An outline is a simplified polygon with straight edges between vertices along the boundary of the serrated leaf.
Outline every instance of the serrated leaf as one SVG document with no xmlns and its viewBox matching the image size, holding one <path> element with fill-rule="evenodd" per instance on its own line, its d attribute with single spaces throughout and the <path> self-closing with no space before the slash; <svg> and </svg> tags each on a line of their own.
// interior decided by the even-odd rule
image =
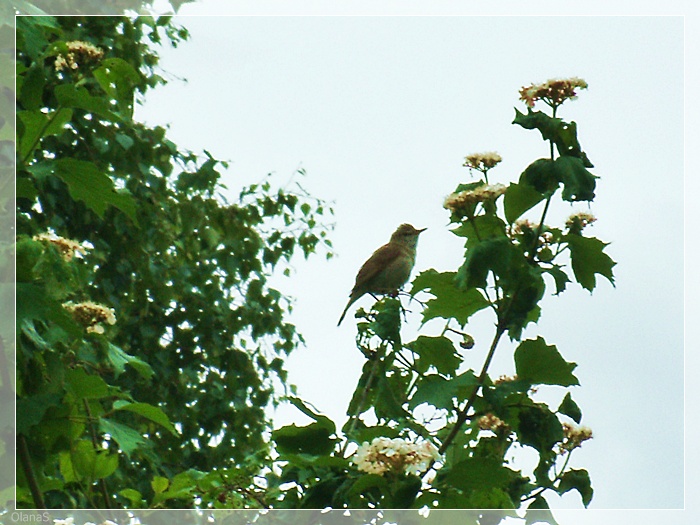
<svg viewBox="0 0 700 525">
<path fill-rule="evenodd" d="M 571 255 L 572 267 L 576 279 L 582 287 L 592 292 L 596 285 L 596 281 L 595 274 L 599 274 L 605 277 L 614 286 L 614 278 L 612 269 L 617 263 L 602 251 L 609 243 L 605 243 L 594 237 L 585 237 L 573 234 L 568 234 L 563 237 L 563 241 L 567 243 Z"/>
<path fill-rule="evenodd" d="M 520 176 L 518 184 L 524 187 L 530 187 L 540 194 L 547 195 L 553 194 L 558 188 L 560 184 L 559 177 L 554 167 L 554 161 L 544 158 L 540 158 L 531 163 L 522 173 Z"/>
<path fill-rule="evenodd" d="M 514 249 L 509 238 L 499 238 L 478 243 L 467 250 L 463 264 L 458 271 L 456 279 L 457 284 L 466 288 L 485 288 L 488 274 L 491 270 L 497 275 L 502 276 L 508 274 L 513 263 Z"/>
<path fill-rule="evenodd" d="M 573 489 L 578 491 L 581 496 L 584 506 L 588 508 L 593 496 L 593 490 L 588 472 L 583 469 L 578 470 L 573 469 L 564 473 L 557 488 L 558 494 L 563 494 Z"/>
<path fill-rule="evenodd" d="M 526 212 L 532 208 L 544 199 L 544 195 L 533 187 L 524 183 L 511 183 L 508 187 L 504 196 L 504 210 L 507 222 L 512 224 Z"/>
<path fill-rule="evenodd" d="M 134 429 L 121 423 L 104 418 L 100 418 L 99 423 L 99 427 L 102 432 L 110 435 L 113 440 L 117 443 L 119 447 L 128 457 L 138 448 L 146 442 L 145 438 Z"/>
<path fill-rule="evenodd" d="M 444 375 L 454 375 L 462 360 L 461 356 L 457 352 L 451 340 L 443 336 L 433 337 L 423 336 L 419 336 L 416 340 L 406 346 L 419 355 L 419 358 L 416 363 L 416 369 L 422 373 L 426 372 L 430 366 L 434 367 L 438 372 Z"/>
<path fill-rule="evenodd" d="M 178 436 L 179 434 L 171 422 L 167 415 L 163 412 L 161 408 L 145 403 L 133 403 L 122 401 L 116 401 L 113 406 L 114 410 L 124 410 L 138 414 L 162 426 L 175 436 Z"/>
<path fill-rule="evenodd" d="M 423 315 L 423 323 L 435 318 L 454 319 L 463 327 L 471 315 L 487 307 L 489 303 L 477 289 L 460 289 L 456 284 L 455 279 L 457 274 L 453 272 L 445 272 L 439 273 L 432 269 L 421 273 L 414 280 L 410 295 L 415 295 L 418 291 L 427 290 L 436 298 L 427 300 Z"/>
<path fill-rule="evenodd" d="M 150 379 L 154 374 L 153 370 L 149 364 L 139 358 L 128 354 L 118 347 L 110 343 L 109 342 L 107 356 L 109 360 L 115 368 L 117 376 L 124 372 L 126 363 L 132 367 L 145 379 Z"/>
<path fill-rule="evenodd" d="M 566 415 L 572 418 L 576 423 L 580 423 L 582 416 L 581 410 L 578 406 L 573 400 L 570 393 L 567 393 L 565 397 L 562 401 L 557 411 L 562 414 Z"/>
<path fill-rule="evenodd" d="M 522 341 L 517 348 L 514 356 L 516 368 L 516 373 L 519 379 L 528 381 L 532 384 L 547 384 L 565 386 L 579 385 L 579 380 L 571 373 L 577 365 L 564 360 L 554 345 L 547 345 L 543 338 L 539 337 L 535 339 Z"/>
<path fill-rule="evenodd" d="M 108 206 L 114 206 L 126 214 L 134 223 L 138 223 L 136 216 L 136 204 L 132 196 L 124 191 L 117 191 L 112 180 L 91 162 L 67 158 L 56 162 L 55 174 L 67 184 L 71 197 L 75 200 L 83 201 L 87 207 L 91 209 L 102 218 Z"/>
<path fill-rule="evenodd" d="M 556 265 L 550 268 L 544 268 L 542 272 L 547 273 L 554 279 L 556 289 L 555 294 L 557 295 L 565 290 L 566 286 L 566 283 L 571 282 L 568 275 L 562 270 L 560 266 Z"/>
<path fill-rule="evenodd" d="M 579 201 L 592 201 L 595 196 L 596 176 L 589 172 L 580 158 L 569 156 L 561 156 L 554 161 L 554 169 L 556 170 L 557 178 L 563 183 L 562 196 L 563 199 L 570 202 Z"/>
</svg>

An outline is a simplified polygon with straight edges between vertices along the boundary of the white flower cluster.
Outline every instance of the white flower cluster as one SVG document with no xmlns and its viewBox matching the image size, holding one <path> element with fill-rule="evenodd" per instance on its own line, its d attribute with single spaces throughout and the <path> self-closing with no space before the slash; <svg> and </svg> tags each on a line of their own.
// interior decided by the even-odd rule
<svg viewBox="0 0 700 525">
<path fill-rule="evenodd" d="M 33 236 L 33 240 L 43 242 L 47 242 L 54 245 L 58 249 L 65 261 L 70 262 L 75 254 L 85 255 L 87 252 L 85 247 L 75 241 L 58 236 L 54 233 L 50 232 L 51 233 L 44 233 Z"/>
<path fill-rule="evenodd" d="M 377 437 L 370 443 L 364 441 L 353 457 L 353 462 L 357 465 L 359 470 L 369 473 L 382 475 L 389 471 L 416 474 L 423 470 L 427 469 L 430 463 L 441 458 L 437 449 L 432 443 L 425 441 L 418 443 L 412 443 L 400 438 Z"/>
<path fill-rule="evenodd" d="M 104 322 L 110 325 L 115 325 L 116 319 L 114 309 L 89 301 L 75 304 L 71 302 L 65 303 L 62 306 L 72 315 L 76 322 L 86 327 L 88 333 L 104 334 L 104 327 L 99 323 Z"/>
<path fill-rule="evenodd" d="M 484 153 L 474 153 L 466 156 L 463 166 L 481 171 L 486 171 L 491 168 L 492 168 L 502 161 L 502 157 L 496 152 L 486 152 Z"/>
<path fill-rule="evenodd" d="M 576 88 L 586 89 L 588 85 L 584 80 L 577 77 L 564 79 L 550 79 L 543 83 L 522 87 L 519 92 L 520 94 L 520 100 L 524 101 L 528 107 L 532 108 L 537 100 L 543 100 L 549 105 L 554 107 L 560 105 L 567 99 L 577 99 Z"/>
<path fill-rule="evenodd" d="M 584 228 L 597 220 L 596 217 L 589 213 L 585 212 L 580 212 L 570 216 L 567 220 L 565 224 L 567 228 L 576 232 L 580 232 Z"/>
<path fill-rule="evenodd" d="M 98 62 L 104 55 L 103 51 L 90 43 L 82 41 L 71 41 L 66 44 L 68 51 L 65 55 L 59 54 L 54 63 L 54 67 L 56 71 L 69 70 L 77 70 L 82 65 L 89 62 Z"/>
<path fill-rule="evenodd" d="M 502 184 L 485 184 L 473 189 L 451 194 L 445 199 L 444 208 L 456 213 L 463 208 L 468 205 L 491 200 L 494 200 L 506 192 L 507 187 Z"/>
</svg>

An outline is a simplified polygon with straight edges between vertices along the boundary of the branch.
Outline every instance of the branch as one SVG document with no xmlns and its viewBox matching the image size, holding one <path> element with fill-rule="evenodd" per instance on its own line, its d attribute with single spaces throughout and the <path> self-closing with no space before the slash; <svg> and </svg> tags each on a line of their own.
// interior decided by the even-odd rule
<svg viewBox="0 0 700 525">
<path fill-rule="evenodd" d="M 17 434 L 17 446 L 21 464 L 30 489 L 35 506 L 38 509 L 45 509 L 46 505 L 36 479 L 32 465 L 26 441 L 26 437 L 22 434 Z"/>
</svg>

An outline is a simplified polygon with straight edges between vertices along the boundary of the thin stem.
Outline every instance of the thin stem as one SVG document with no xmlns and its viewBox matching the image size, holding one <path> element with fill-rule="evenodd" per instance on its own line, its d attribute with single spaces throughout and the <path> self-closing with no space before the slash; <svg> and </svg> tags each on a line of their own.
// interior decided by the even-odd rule
<svg viewBox="0 0 700 525">
<path fill-rule="evenodd" d="M 46 506 L 42 493 L 38 485 L 34 472 L 25 436 L 22 434 L 17 434 L 17 446 L 21 464 L 30 489 L 35 506 L 38 509 L 44 509 Z"/>
<path fill-rule="evenodd" d="M 380 357 L 376 356 L 375 361 L 371 369 L 364 388 L 357 406 L 358 407 L 355 414 L 351 415 L 350 425 L 345 433 L 347 437 L 349 435 L 354 431 L 358 419 L 364 405 L 378 367 Z M 339 455 L 344 456 L 350 442 L 346 437 L 346 441 L 341 450 Z"/>
<path fill-rule="evenodd" d="M 96 450 L 100 449 L 98 441 L 98 437 L 97 432 L 94 425 L 94 421 L 92 417 L 90 408 L 89 403 L 87 399 L 83 399 L 85 410 L 86 410 L 87 418 L 91 432 L 91 436 L 93 444 Z M 106 479 L 102 478 L 99 483 L 106 510 L 110 508 L 110 500 L 105 480 Z"/>
<path fill-rule="evenodd" d="M 535 232 L 534 245 L 530 253 L 529 257 L 529 261 L 533 263 L 537 251 L 537 247 L 544 223 L 546 215 L 552 199 L 553 195 L 551 193 L 546 200 L 542 215 L 539 223 Z"/>
<path fill-rule="evenodd" d="M 505 328 L 499 323 L 487 356 L 477 380 L 477 384 L 474 388 L 463 409 L 459 413 L 456 421 L 451 431 L 442 443 L 438 452 L 442 455 L 454 439 L 461 428 L 468 418 L 468 413 L 472 406 L 486 378 L 487 371 L 494 356 L 499 341 L 501 337 L 505 332 Z"/>
</svg>

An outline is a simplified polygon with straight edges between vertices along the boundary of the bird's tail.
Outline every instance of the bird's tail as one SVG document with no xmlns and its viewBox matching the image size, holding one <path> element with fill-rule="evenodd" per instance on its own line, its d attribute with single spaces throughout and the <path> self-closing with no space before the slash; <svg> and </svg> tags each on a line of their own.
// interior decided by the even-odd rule
<svg viewBox="0 0 700 525">
<path fill-rule="evenodd" d="M 358 298 L 351 295 L 351 296 L 345 308 L 342 313 L 338 322 L 337 326 L 341 326 L 340 325 L 344 319 L 346 314 L 350 307 Z"/>
</svg>

